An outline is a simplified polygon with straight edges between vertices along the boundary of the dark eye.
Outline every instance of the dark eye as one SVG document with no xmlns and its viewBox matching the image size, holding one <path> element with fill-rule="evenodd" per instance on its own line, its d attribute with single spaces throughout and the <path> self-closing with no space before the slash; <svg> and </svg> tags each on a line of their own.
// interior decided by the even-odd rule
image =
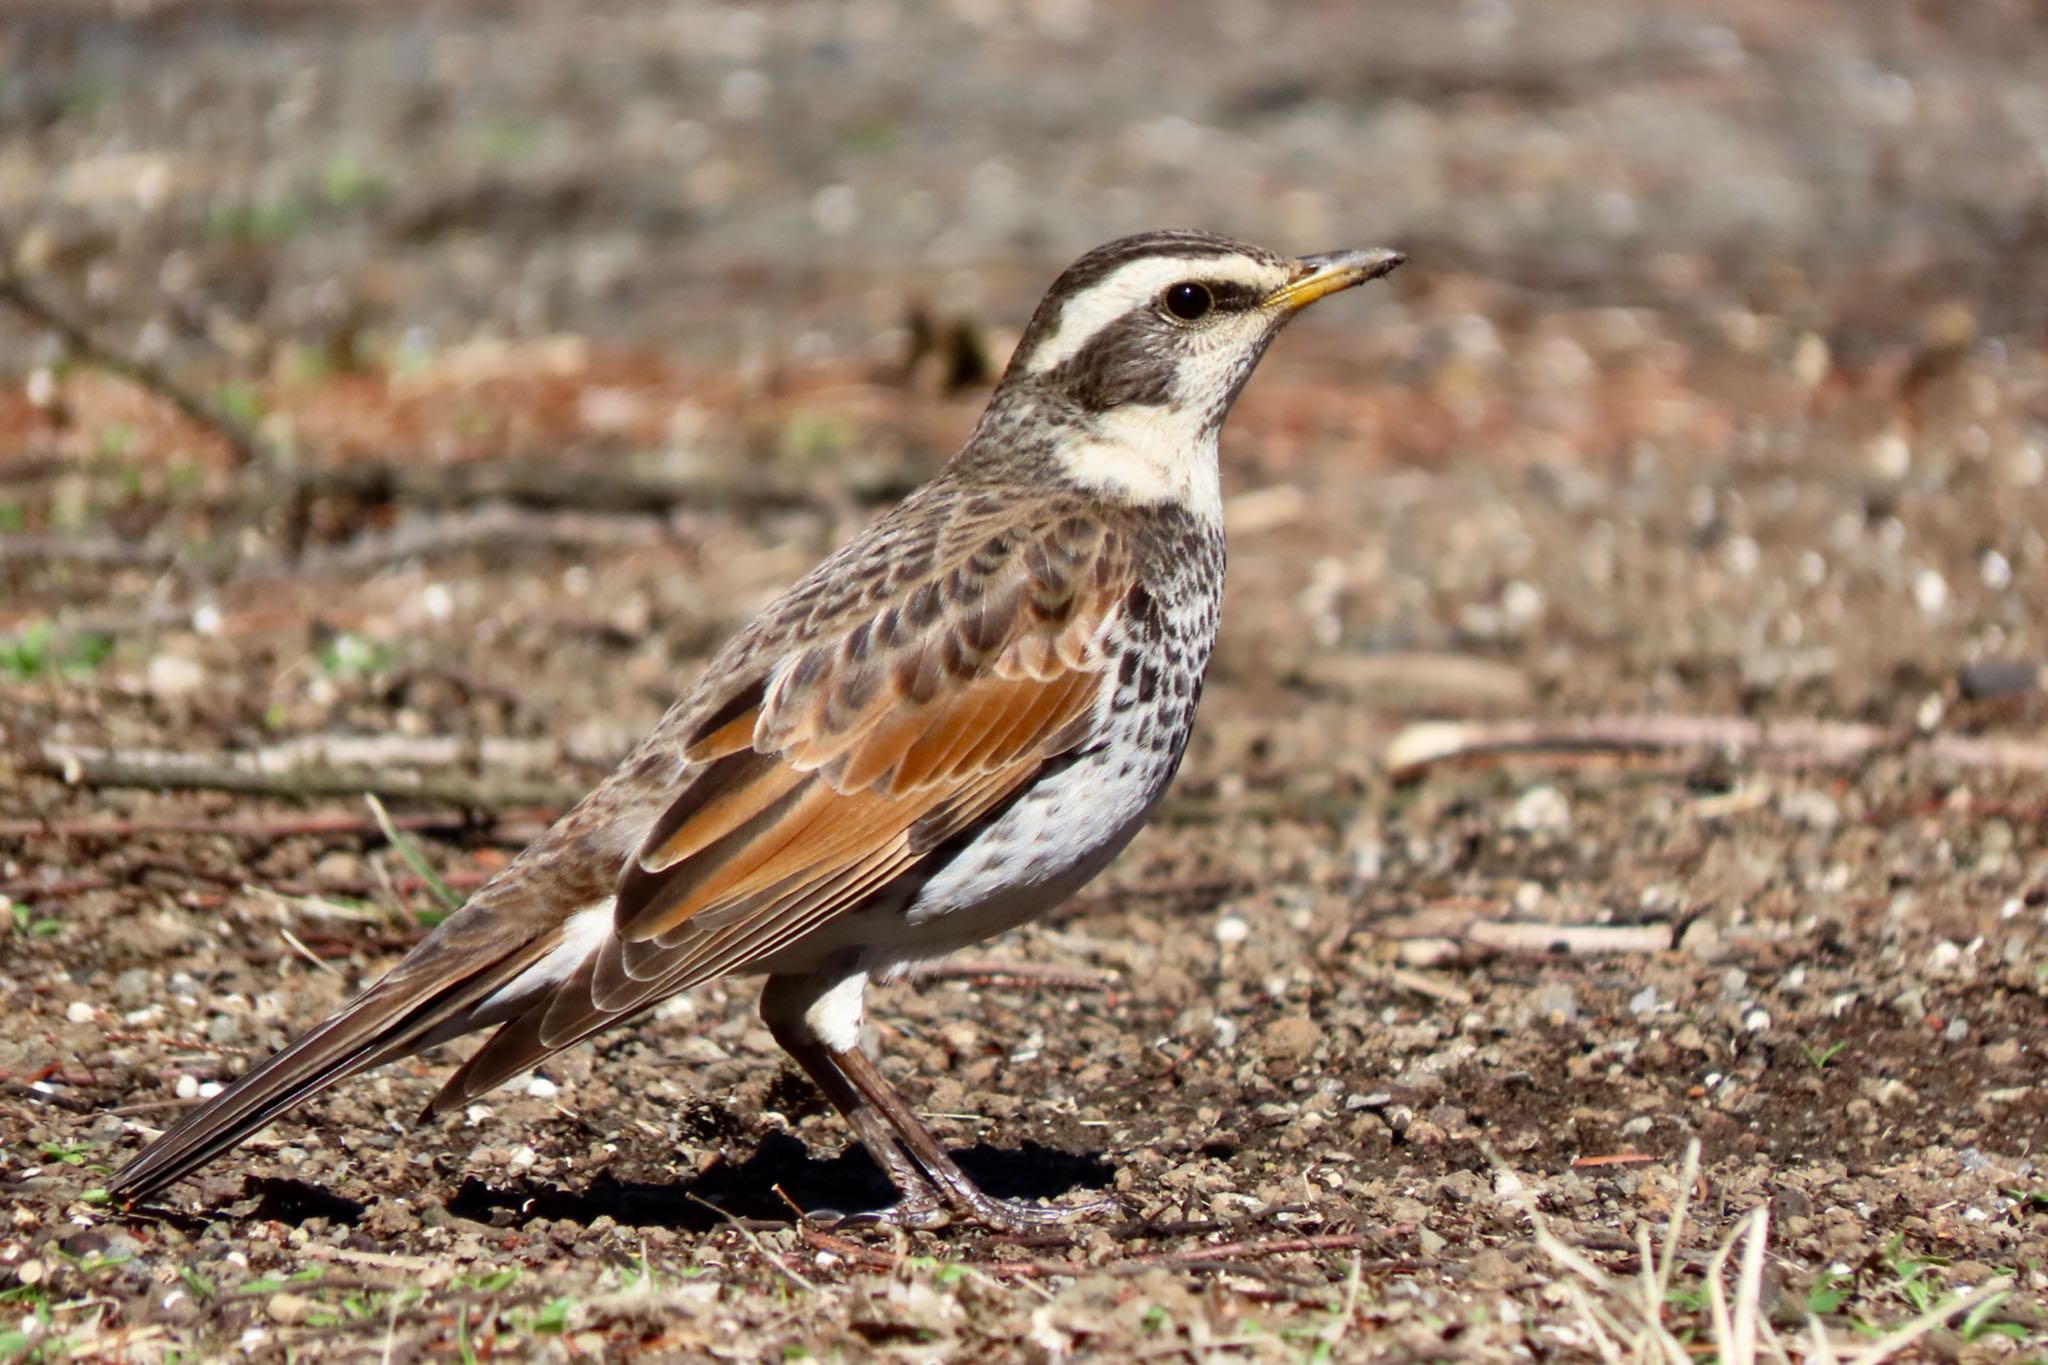
<svg viewBox="0 0 2048 1365">
<path fill-rule="evenodd" d="M 1206 315 L 1213 307 L 1213 299 L 1209 290 L 1201 284 L 1192 282 L 1183 282 L 1170 286 L 1164 296 L 1164 305 L 1172 315 L 1184 321 L 1196 321 Z"/>
</svg>

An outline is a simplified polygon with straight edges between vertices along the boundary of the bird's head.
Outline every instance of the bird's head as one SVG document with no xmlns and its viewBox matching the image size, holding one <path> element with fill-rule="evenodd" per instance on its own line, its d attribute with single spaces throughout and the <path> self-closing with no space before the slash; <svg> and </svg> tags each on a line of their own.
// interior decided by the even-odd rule
<svg viewBox="0 0 2048 1365">
<path fill-rule="evenodd" d="M 1164 230 L 1113 241 L 1082 256 L 1057 279 L 1036 309 L 1002 378 L 990 418 L 1026 413 L 1069 428 L 1051 451 L 1071 480 L 1146 501 L 1174 496 L 1200 504 L 1214 501 L 1217 429 L 1274 335 L 1303 307 L 1332 293 L 1383 276 L 1406 259 L 1390 250 L 1353 250 L 1294 259 L 1208 233 Z"/>
</svg>

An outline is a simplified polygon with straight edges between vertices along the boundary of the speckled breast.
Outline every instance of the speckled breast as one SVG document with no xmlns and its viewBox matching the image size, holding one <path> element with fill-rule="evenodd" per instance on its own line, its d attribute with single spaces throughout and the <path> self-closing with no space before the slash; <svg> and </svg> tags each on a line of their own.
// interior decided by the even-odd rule
<svg viewBox="0 0 2048 1365">
<path fill-rule="evenodd" d="M 977 941 L 1049 911 L 1104 868 L 1143 826 L 1164 794 L 1185 751 L 1218 627 L 1224 574 L 1224 548 L 1220 529 L 1176 510 L 1156 513 L 1161 525 L 1147 528 L 1144 571 L 1103 643 L 1114 680 L 1099 706 L 1096 736 L 1054 764 L 987 826 L 965 841 L 921 887 L 901 915 L 905 926 L 916 931 L 915 956 L 934 955 Z M 882 948 L 874 965 L 884 969 L 893 956 Z"/>
</svg>

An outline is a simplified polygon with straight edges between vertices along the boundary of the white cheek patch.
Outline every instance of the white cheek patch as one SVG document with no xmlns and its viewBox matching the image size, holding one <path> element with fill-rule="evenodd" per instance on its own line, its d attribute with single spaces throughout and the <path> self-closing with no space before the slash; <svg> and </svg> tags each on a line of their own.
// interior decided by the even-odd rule
<svg viewBox="0 0 2048 1365">
<path fill-rule="evenodd" d="M 1194 419 L 1197 415 L 1184 408 L 1129 405 L 1101 415 L 1095 420 L 1096 440 L 1072 445 L 1061 453 L 1066 474 L 1084 486 L 1105 489 L 1140 503 L 1181 502 L 1197 515 L 1221 522 L 1221 501 L 1216 430 Z"/>
<path fill-rule="evenodd" d="M 1063 303 L 1056 330 L 1039 345 L 1029 361 L 1029 373 L 1048 373 L 1076 355 L 1094 335 L 1137 307 L 1149 302 L 1170 285 L 1188 279 L 1228 281 L 1266 292 L 1286 284 L 1286 270 L 1239 255 L 1135 259 Z"/>
</svg>

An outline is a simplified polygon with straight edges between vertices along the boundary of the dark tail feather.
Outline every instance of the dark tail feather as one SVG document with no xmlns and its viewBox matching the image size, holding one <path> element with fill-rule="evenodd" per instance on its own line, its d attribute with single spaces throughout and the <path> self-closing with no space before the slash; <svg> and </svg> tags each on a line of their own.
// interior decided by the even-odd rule
<svg viewBox="0 0 2048 1365">
<path fill-rule="evenodd" d="M 462 1012 L 524 969 L 532 954 L 515 952 L 480 972 L 468 974 L 438 990 L 423 991 L 420 971 L 392 975 L 181 1119 L 121 1169 L 108 1184 L 109 1193 L 125 1201 L 140 1200 L 226 1153 L 284 1112 L 340 1081 L 450 1036 L 448 1027 Z"/>
</svg>

